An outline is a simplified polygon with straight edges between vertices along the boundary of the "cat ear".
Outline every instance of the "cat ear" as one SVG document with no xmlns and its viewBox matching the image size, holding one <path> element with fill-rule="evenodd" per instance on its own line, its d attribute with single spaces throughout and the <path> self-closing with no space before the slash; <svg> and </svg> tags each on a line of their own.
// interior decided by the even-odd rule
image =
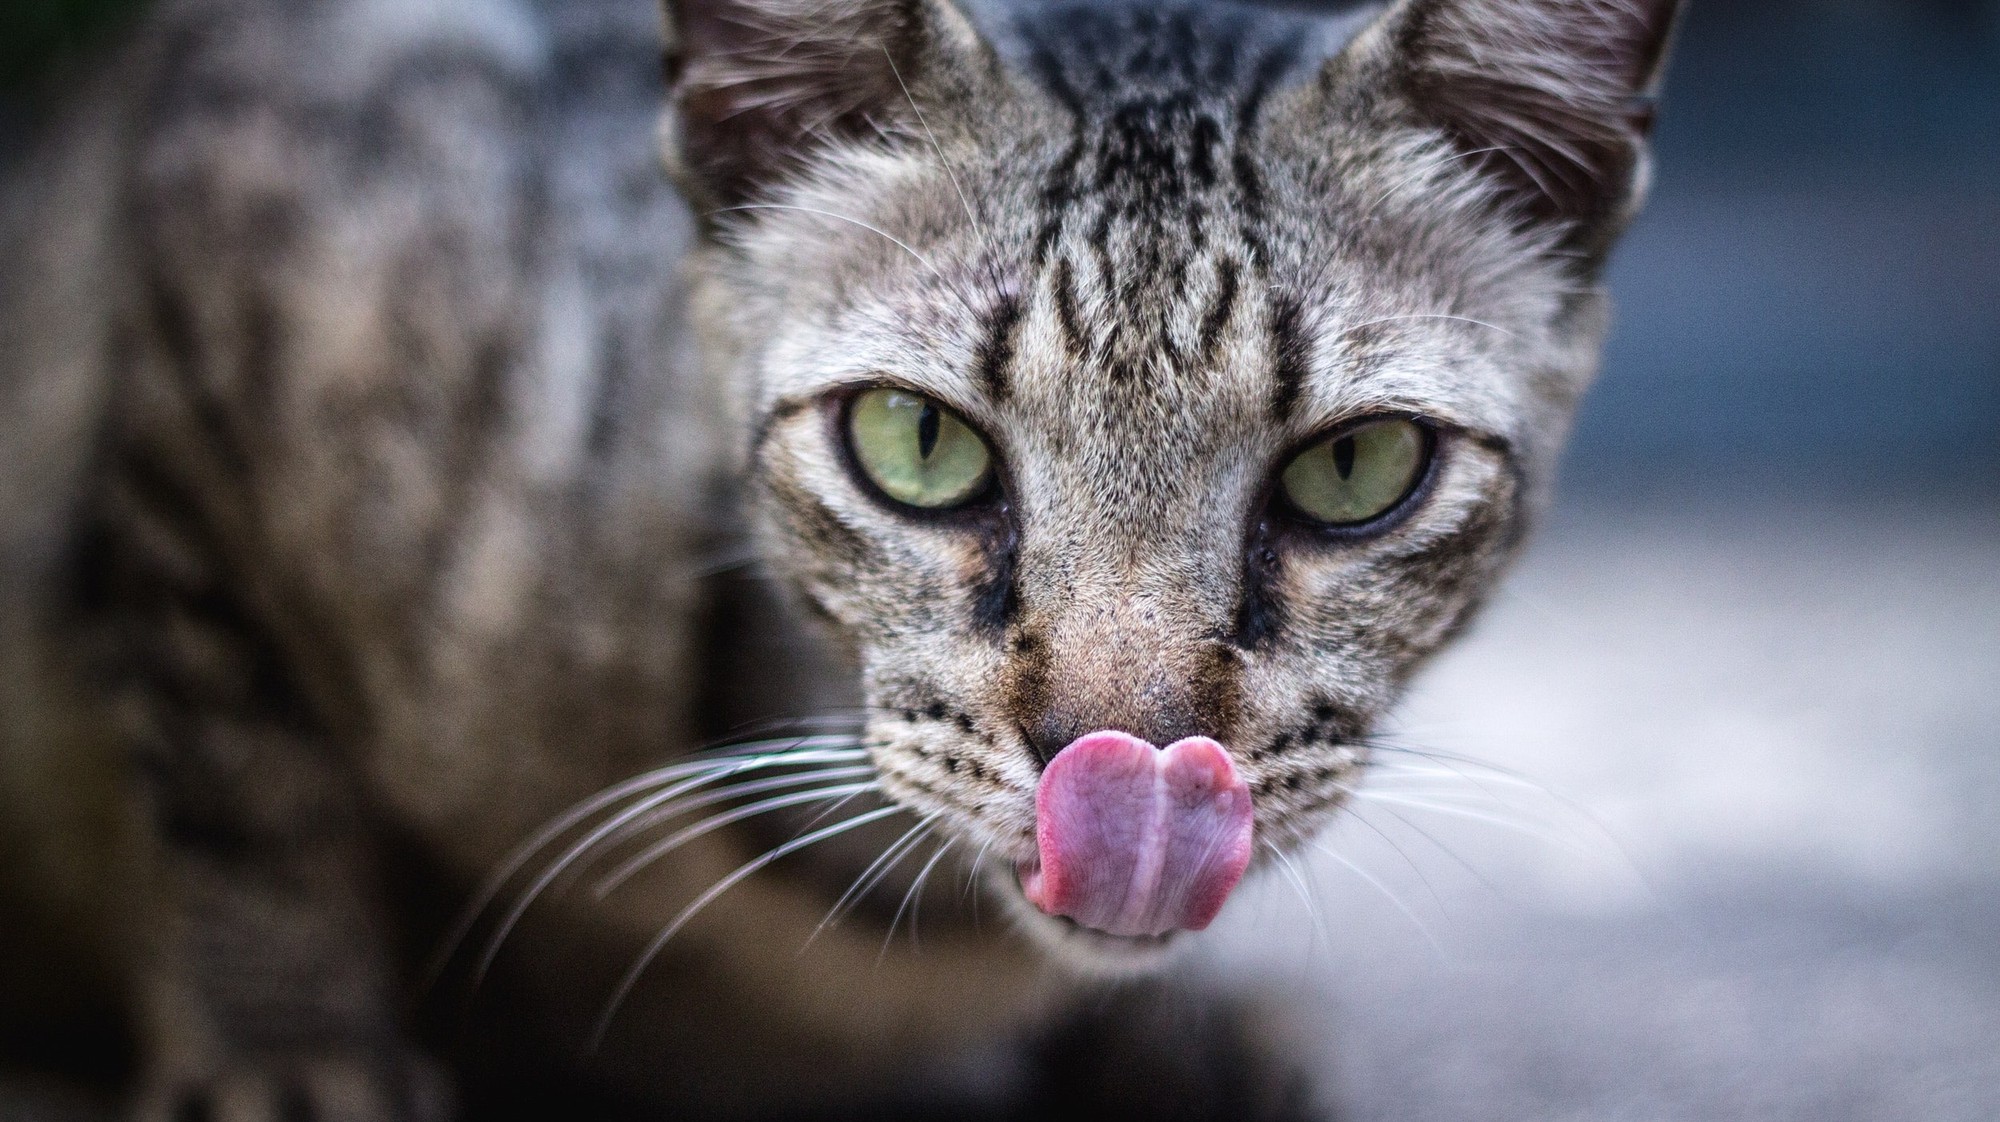
<svg viewBox="0 0 2000 1122">
<path fill-rule="evenodd" d="M 1647 146 L 1659 78 L 1683 0 L 1405 0 L 1382 24 L 1392 43 L 1392 79 L 1400 96 L 1429 124 L 1442 129 L 1497 182 L 1531 221 L 1564 224 L 1572 247 L 1596 254 L 1615 235 L 1643 197 L 1649 174 Z"/>
<path fill-rule="evenodd" d="M 968 20 L 947 0 L 665 0 L 667 46 L 664 61 L 672 102 L 663 140 L 666 160 L 698 207 L 711 211 L 751 202 L 805 166 L 816 151 L 840 142 L 873 139 L 893 143 L 921 136 L 933 125 L 942 128 L 956 106 L 971 101 L 998 70 L 998 61 Z"/>
</svg>

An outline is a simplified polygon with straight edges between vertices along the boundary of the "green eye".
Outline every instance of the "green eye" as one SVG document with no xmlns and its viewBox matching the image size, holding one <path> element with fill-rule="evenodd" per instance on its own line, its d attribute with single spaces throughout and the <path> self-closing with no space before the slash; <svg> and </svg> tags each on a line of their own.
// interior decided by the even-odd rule
<svg viewBox="0 0 2000 1122">
<path fill-rule="evenodd" d="M 847 422 L 848 436 L 855 460 L 869 481 L 891 500 L 926 509 L 946 509 L 969 501 L 985 490 L 991 476 L 992 454 L 983 438 L 955 414 L 923 396 L 887 388 L 865 391 L 851 402 Z"/>
<path fill-rule="evenodd" d="M 1386 419 L 1366 423 L 1318 443 L 1296 457 L 1284 470 L 1279 481 L 1285 497 L 1297 511 L 1314 520 L 1333 526 L 1354 526 L 1375 520 L 1401 504 L 1419 484 L 1430 453 L 1429 433 L 1414 422 L 1402 419 Z"/>
</svg>

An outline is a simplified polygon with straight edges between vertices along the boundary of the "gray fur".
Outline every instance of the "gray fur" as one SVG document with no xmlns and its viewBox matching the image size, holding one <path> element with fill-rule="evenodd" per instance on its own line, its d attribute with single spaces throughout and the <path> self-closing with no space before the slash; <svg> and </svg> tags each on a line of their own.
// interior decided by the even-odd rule
<svg viewBox="0 0 2000 1122">
<path fill-rule="evenodd" d="M 22 257 L 7 290 L 5 485 L 8 658 L 84 697 L 74 710 L 137 764 L 156 833 L 135 991 L 149 1048 L 140 1111 L 267 1119 L 306 1101 L 325 1118 L 432 1118 L 450 1111 L 439 1046 L 476 1088 L 531 1052 L 615 1099 L 746 1112 L 900 1097 L 1034 1101 L 1030 1048 L 1088 971 L 1144 971 L 1168 950 L 1107 944 L 1023 906 L 1010 866 L 1033 852 L 1033 791 L 1042 760 L 1081 731 L 1116 726 L 1160 742 L 1200 733 L 1229 744 L 1256 793 L 1260 855 L 1286 852 L 1323 828 L 1367 766 L 1367 734 L 1414 671 L 1474 613 L 1542 500 L 1570 411 L 1592 377 L 1606 317 L 1595 270 L 1644 186 L 1643 115 L 1673 5 L 1645 0 L 1420 0 L 1317 18 L 1235 7 L 981 10 L 977 25 L 941 0 L 687 0 L 668 4 L 669 90 L 657 88 L 655 15 L 630 4 L 175 0 L 119 56 L 104 89 L 78 99 L 8 203 Z M 572 1054 L 653 933 L 734 868 L 814 825 L 823 806 L 698 837 L 600 901 L 556 889 L 501 943 L 495 915 L 550 859 L 537 853 L 469 930 L 500 943 L 471 1019 L 418 1034 L 398 1013 L 419 953 L 516 842 L 594 791 L 679 758 L 738 718 L 804 712 L 858 692 L 866 763 L 902 819 L 805 853 L 791 876 L 755 875 L 674 930 L 589 1059 Z M 832 403 L 849 387 L 889 381 L 947 402 L 993 439 L 1005 501 L 960 520 L 911 520 L 865 495 L 838 448 Z M 1285 456 L 1340 421 L 1386 411 L 1436 423 L 1439 466 L 1409 515 L 1375 536 L 1308 541 L 1262 506 Z M 935 905 L 922 955 L 878 950 L 948 843 L 1052 958 Z M 820 922 L 853 878 L 913 821 L 923 844 L 853 923 Z M 748 542 L 792 599 L 717 575 Z M 658 172 L 651 122 L 662 95 L 672 103 L 659 139 L 691 211 Z M 1085 1034 L 1172 1034 L 1136 1012 Z M 9 719 L 9 758 L 33 758 L 28 720 Z"/>
</svg>

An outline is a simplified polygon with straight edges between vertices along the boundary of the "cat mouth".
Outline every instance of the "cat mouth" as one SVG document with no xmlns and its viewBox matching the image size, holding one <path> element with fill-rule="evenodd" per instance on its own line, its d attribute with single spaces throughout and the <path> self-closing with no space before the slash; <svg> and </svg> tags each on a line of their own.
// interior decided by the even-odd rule
<svg viewBox="0 0 2000 1122">
<path fill-rule="evenodd" d="M 1108 729 L 1083 736 L 1055 756 L 1045 768 L 1037 790 L 1037 853 L 1015 865 L 1016 882 L 1023 899 L 1075 939 L 1108 949 L 1146 952 L 1166 946 L 1179 932 L 1204 930 L 1220 911 L 1249 866 L 1254 826 L 1250 793 L 1221 744 L 1206 738 L 1188 738 L 1162 749 L 1127 733 Z"/>
</svg>

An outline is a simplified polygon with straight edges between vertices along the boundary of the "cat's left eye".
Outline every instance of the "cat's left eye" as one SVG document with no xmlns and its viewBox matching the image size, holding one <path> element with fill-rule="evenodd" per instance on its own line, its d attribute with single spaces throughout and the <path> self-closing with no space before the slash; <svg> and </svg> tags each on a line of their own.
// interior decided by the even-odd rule
<svg viewBox="0 0 2000 1122">
<path fill-rule="evenodd" d="M 987 491 L 993 474 L 993 456 L 985 440 L 958 415 L 927 397 L 894 388 L 877 388 L 860 393 L 849 403 L 845 429 L 854 462 L 870 484 L 894 502 L 926 510 L 945 510 L 966 504 Z"/>
</svg>

